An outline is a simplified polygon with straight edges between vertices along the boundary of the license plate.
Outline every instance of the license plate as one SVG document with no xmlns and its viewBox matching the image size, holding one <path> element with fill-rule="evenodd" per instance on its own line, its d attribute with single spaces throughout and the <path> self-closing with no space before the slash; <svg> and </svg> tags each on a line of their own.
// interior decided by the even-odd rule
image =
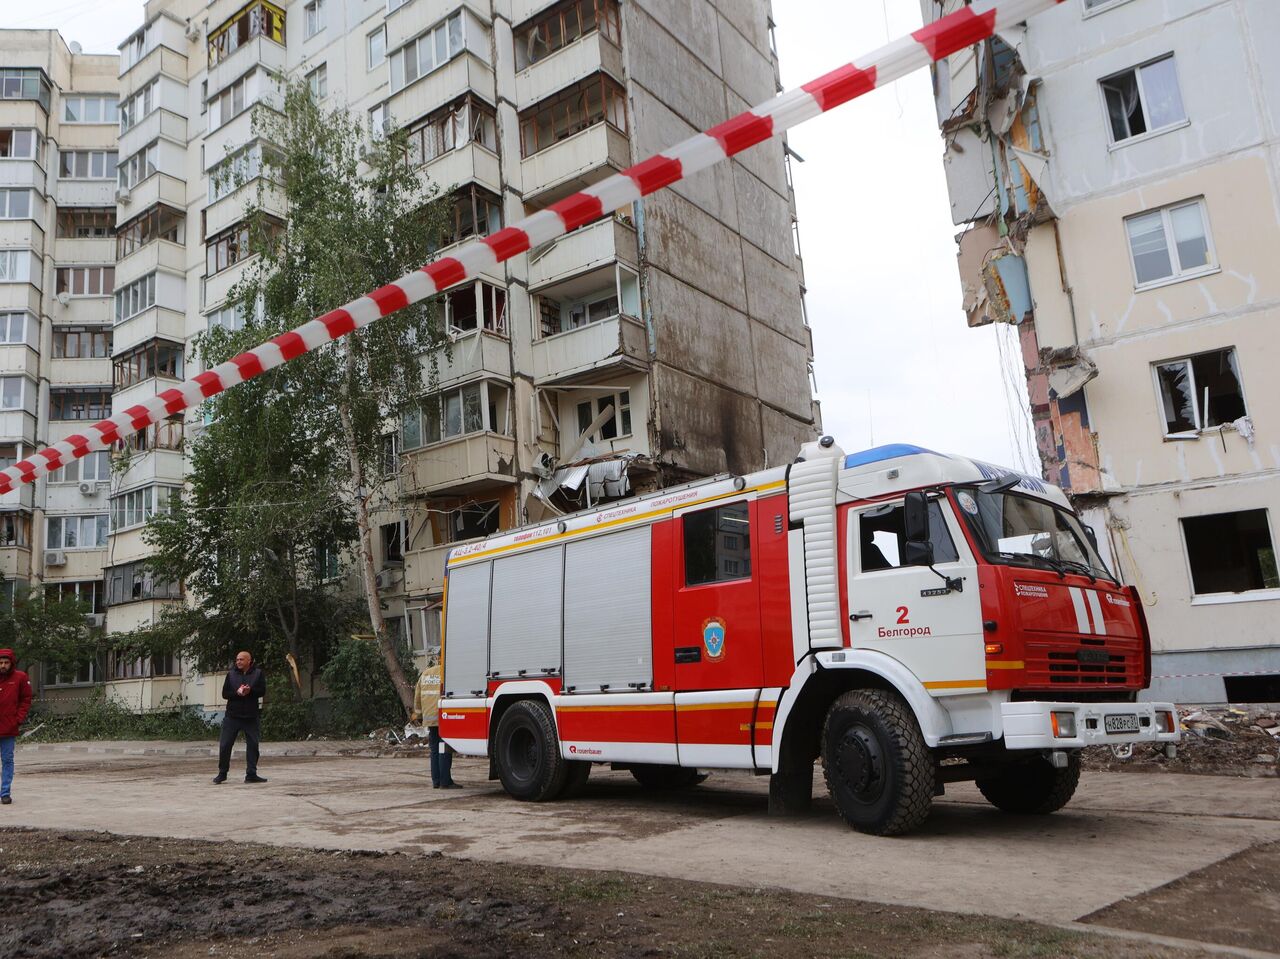
<svg viewBox="0 0 1280 959">
<path fill-rule="evenodd" d="M 1138 717 L 1133 714 L 1109 714 L 1104 717 L 1104 727 L 1107 734 L 1134 733 L 1139 731 Z"/>
</svg>

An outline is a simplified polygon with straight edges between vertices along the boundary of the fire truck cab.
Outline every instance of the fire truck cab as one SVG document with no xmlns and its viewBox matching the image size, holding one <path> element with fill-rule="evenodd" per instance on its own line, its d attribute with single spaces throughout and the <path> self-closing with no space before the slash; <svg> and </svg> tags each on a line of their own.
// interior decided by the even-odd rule
<svg viewBox="0 0 1280 959">
<path fill-rule="evenodd" d="M 746 476 L 716 477 L 501 534 L 452 550 L 447 562 L 440 734 L 459 753 L 489 757 L 491 773 L 517 799 L 541 801 L 577 793 L 596 762 L 630 770 L 642 785 L 655 788 L 692 787 L 708 768 L 740 768 L 770 775 L 770 811 L 784 813 L 808 808 L 817 759 L 837 810 L 852 828 L 879 835 L 906 832 L 922 823 L 946 783 L 972 779 L 992 805 L 1013 813 L 1050 813 L 1068 802 L 1080 777 L 1079 749 L 1091 744 L 1149 743 L 1171 752 L 1181 736 L 1172 704 L 1136 701 L 1150 677 L 1150 641 L 1139 595 L 1113 577 L 1063 493 L 1034 476 L 908 445 L 885 446 L 847 455 L 828 437 L 806 445 L 792 465 Z"/>
</svg>

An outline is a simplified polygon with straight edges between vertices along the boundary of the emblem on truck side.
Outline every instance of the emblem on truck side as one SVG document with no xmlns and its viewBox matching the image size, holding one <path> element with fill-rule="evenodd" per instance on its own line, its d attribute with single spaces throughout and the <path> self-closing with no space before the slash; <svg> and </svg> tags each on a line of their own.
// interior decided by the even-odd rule
<svg viewBox="0 0 1280 959">
<path fill-rule="evenodd" d="M 711 662 L 717 662 L 724 658 L 725 652 L 726 624 L 719 617 L 712 617 L 704 621 L 702 628 L 702 638 L 707 654 L 707 660 Z"/>
</svg>

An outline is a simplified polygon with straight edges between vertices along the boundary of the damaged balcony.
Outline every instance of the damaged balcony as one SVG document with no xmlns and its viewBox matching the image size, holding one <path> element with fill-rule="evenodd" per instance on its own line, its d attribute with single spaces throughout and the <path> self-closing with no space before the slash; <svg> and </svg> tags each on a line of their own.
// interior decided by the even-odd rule
<svg viewBox="0 0 1280 959">
<path fill-rule="evenodd" d="M 423 398 L 419 405 L 404 414 L 401 431 L 402 467 L 406 493 L 412 497 L 446 493 L 460 494 L 501 483 L 514 483 L 516 446 L 512 431 L 511 389 L 509 385 L 495 380 L 483 379 L 460 386 L 441 389 Z"/>
<path fill-rule="evenodd" d="M 638 275 L 620 264 L 612 264 L 541 290 L 536 294 L 539 337 L 533 344 L 532 369 L 536 386 L 545 386 L 595 382 L 622 374 L 645 372 L 649 369 L 648 336 L 642 320 Z"/>
</svg>

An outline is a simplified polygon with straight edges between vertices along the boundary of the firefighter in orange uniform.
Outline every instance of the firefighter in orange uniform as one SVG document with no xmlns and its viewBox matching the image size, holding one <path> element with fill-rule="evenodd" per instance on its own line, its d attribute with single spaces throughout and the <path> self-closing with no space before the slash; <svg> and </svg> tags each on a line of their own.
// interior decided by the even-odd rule
<svg viewBox="0 0 1280 959">
<path fill-rule="evenodd" d="M 452 749 L 442 743 L 439 733 L 438 712 L 442 678 L 442 668 L 435 653 L 430 653 L 427 668 L 422 671 L 415 687 L 413 712 L 410 720 L 417 725 L 425 722 L 429 729 L 428 744 L 430 755 L 430 766 L 433 788 L 452 789 L 461 788 L 452 780 L 451 771 L 453 754 Z"/>
</svg>

